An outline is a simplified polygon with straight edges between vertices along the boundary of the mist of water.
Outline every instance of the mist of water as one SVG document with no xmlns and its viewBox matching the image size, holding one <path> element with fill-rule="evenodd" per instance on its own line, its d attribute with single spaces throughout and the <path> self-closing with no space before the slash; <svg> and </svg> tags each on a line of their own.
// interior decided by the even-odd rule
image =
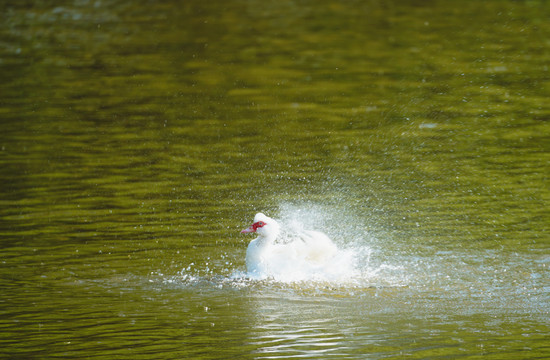
<svg viewBox="0 0 550 360">
<path fill-rule="evenodd" d="M 282 261 L 275 264 L 279 267 L 268 276 L 256 276 L 247 273 L 244 264 L 245 246 L 233 255 L 242 257 L 240 262 L 229 263 L 223 259 L 217 262 L 226 264 L 223 270 L 216 269 L 215 259 L 208 258 L 204 264 L 194 263 L 188 265 L 175 276 L 164 277 L 164 282 L 177 286 L 201 286 L 208 284 L 218 288 L 233 287 L 255 287 L 267 284 L 271 287 L 299 289 L 332 289 L 341 294 L 356 294 L 359 289 L 394 289 L 405 288 L 418 294 L 430 294 L 430 298 L 438 298 L 440 306 L 461 306 L 465 310 L 494 308 L 542 314 L 548 311 L 545 307 L 549 300 L 545 297 L 548 292 L 544 287 L 549 261 L 535 254 L 531 257 L 521 256 L 517 254 L 504 254 L 494 250 L 448 250 L 429 247 L 418 248 L 401 246 L 402 252 L 397 252 L 388 239 L 382 239 L 372 235 L 366 230 L 369 226 L 361 221 L 353 212 L 340 209 L 336 210 L 317 204 L 294 204 L 284 203 L 276 214 L 268 214 L 277 219 L 282 229 L 279 241 L 283 242 L 293 233 L 304 229 L 321 231 L 326 234 L 336 243 L 338 250 L 330 262 L 322 266 L 312 266 L 303 262 Z M 392 245 L 392 250 L 388 251 L 385 245 Z"/>
<path fill-rule="evenodd" d="M 280 206 L 277 214 L 268 214 L 274 217 L 281 226 L 281 232 L 276 242 L 284 243 L 303 230 L 310 230 L 321 231 L 331 238 L 337 246 L 338 250 L 328 262 L 321 265 L 312 265 L 304 260 L 296 259 L 288 260 L 280 258 L 273 259 L 273 268 L 269 276 L 259 276 L 247 273 L 245 266 L 227 267 L 223 270 L 230 270 L 228 274 L 223 276 L 210 267 L 212 259 L 205 259 L 204 263 L 192 263 L 185 267 L 175 278 L 171 278 L 170 282 L 179 281 L 189 284 L 199 282 L 206 279 L 219 282 L 247 282 L 251 284 L 257 281 L 269 281 L 284 284 L 294 284 L 299 283 L 303 286 L 317 286 L 321 284 L 342 287 L 404 286 L 408 283 L 404 276 L 404 269 L 400 264 L 374 258 L 378 256 L 377 251 L 370 245 L 378 241 L 365 230 L 366 226 L 361 226 L 359 220 L 352 215 L 341 212 L 332 212 L 325 207 L 315 204 L 301 204 L 297 205 L 286 203 Z M 243 263 L 246 250 L 244 245 L 239 254 Z M 246 238 L 247 242 L 253 239 Z"/>
</svg>

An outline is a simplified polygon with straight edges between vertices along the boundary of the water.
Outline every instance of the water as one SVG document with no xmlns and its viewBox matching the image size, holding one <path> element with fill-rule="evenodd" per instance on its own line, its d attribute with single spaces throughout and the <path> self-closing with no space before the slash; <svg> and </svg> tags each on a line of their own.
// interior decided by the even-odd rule
<svg viewBox="0 0 550 360">
<path fill-rule="evenodd" d="M 337 2 L 325 1 L 138 2 L 80 1 L 3 2 L 0 14 L 0 167 L 0 285 L 0 356 L 4 358 L 190 358 L 194 359 L 325 358 L 353 359 L 412 358 L 533 359 L 549 357 L 550 258 L 548 177 L 550 166 L 548 3 L 541 1 L 430 2 L 394 1 Z M 343 251 L 355 254 L 344 277 L 303 276 L 298 279 L 250 279 L 245 272 L 244 257 L 249 237 L 239 233 L 259 211 L 283 221 L 326 232 Z"/>
</svg>

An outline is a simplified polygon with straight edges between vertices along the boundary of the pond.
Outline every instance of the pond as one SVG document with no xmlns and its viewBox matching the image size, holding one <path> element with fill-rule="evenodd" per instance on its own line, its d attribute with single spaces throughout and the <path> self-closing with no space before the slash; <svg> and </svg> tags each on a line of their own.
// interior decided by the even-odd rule
<svg viewBox="0 0 550 360">
<path fill-rule="evenodd" d="M 1 6 L 0 31 L 0 167 L 0 285 L 0 355 L 6 358 L 133 358 L 250 359 L 277 358 L 361 359 L 406 358 L 538 359 L 550 357 L 550 307 L 550 102 L 550 4 L 544 1 L 329 1 L 180 1 L 68 0 L 64 1 L 5 1 Z M 337 276 L 306 272 L 290 278 L 250 278 L 245 265 L 246 248 L 254 236 L 240 233 L 260 211 L 276 219 L 286 228 L 292 224 L 326 233 L 340 249 L 342 267 Z"/>
</svg>

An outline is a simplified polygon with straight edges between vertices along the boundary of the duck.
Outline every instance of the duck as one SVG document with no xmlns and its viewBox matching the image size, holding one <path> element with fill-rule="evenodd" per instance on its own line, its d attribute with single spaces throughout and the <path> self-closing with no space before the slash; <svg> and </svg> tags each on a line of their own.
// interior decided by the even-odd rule
<svg viewBox="0 0 550 360">
<path fill-rule="evenodd" d="M 337 247 L 329 237 L 322 232 L 310 230 L 300 230 L 290 234 L 284 243 L 276 241 L 282 231 L 278 222 L 262 213 L 257 213 L 254 218 L 253 223 L 240 233 L 255 233 L 259 236 L 250 242 L 247 248 L 245 261 L 248 274 L 259 276 L 269 276 L 279 272 L 292 272 L 294 268 L 301 268 L 305 265 L 312 268 L 324 266 L 334 255 L 338 251 Z"/>
</svg>

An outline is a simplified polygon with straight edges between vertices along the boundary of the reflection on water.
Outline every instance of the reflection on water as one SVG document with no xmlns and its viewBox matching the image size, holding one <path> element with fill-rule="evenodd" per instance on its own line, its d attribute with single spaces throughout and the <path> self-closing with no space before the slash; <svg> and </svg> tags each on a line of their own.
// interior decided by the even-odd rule
<svg viewBox="0 0 550 360">
<path fill-rule="evenodd" d="M 491 359 L 548 358 L 550 288 L 548 274 L 550 141 L 548 5 L 545 1 L 426 2 L 396 1 L 335 1 L 128 2 L 123 0 L 4 2 L 0 7 L 0 118 L 0 214 L 1 354 L 8 358 L 82 357 L 183 358 L 396 358 L 481 357 Z M 355 255 L 345 279 L 309 278 L 252 280 L 245 275 L 244 256 L 249 239 L 238 234 L 257 211 L 327 233 L 342 249 Z"/>
<path fill-rule="evenodd" d="M 422 358 L 432 356 L 433 352 L 501 357 L 507 354 L 525 351 L 525 338 L 513 337 L 517 331 L 526 331 L 534 342 L 543 341 L 547 330 L 548 304 L 547 270 L 548 259 L 535 254 L 504 253 L 495 249 L 475 250 L 439 250 L 431 246 L 394 252 L 388 252 L 381 248 L 372 249 L 356 238 L 361 236 L 350 222 L 340 224 L 349 230 L 340 230 L 340 234 L 353 241 L 338 244 L 357 255 L 353 267 L 347 277 L 333 280 L 313 272 L 310 279 L 289 280 L 285 277 L 260 280 L 249 278 L 242 268 L 229 274 L 226 269 L 211 269 L 192 264 L 174 276 L 159 275 L 152 281 L 177 291 L 191 292 L 200 297 L 205 311 L 209 313 L 219 306 L 228 306 L 227 296 L 245 296 L 246 326 L 249 331 L 247 345 L 254 347 L 254 358 L 281 358 L 306 357 L 337 358 L 369 354 L 376 358 L 399 355 Z M 210 318 L 212 327 L 216 328 L 216 321 L 224 321 L 217 312 Z M 305 211 L 303 207 L 298 213 L 308 218 L 320 209 Z M 530 355 L 537 356 L 547 353 L 543 345 L 540 351 L 534 351 Z M 320 213 L 312 221 L 319 224 L 324 222 Z M 324 208 L 322 214 L 330 214 L 330 209 Z M 297 215 L 287 213 L 283 217 L 288 218 Z M 372 245 L 376 239 L 368 239 Z M 329 226 L 328 230 L 339 231 Z M 237 351 L 228 354 L 242 354 Z"/>
<path fill-rule="evenodd" d="M 367 266 L 362 275 L 344 283 L 313 280 L 285 283 L 274 280 L 253 280 L 242 277 L 232 277 L 200 275 L 192 276 L 188 268 L 178 276 L 163 281 L 172 288 L 203 293 L 206 312 L 213 311 L 220 301 L 225 304 L 227 294 L 246 295 L 247 323 L 250 327 L 249 342 L 256 347 L 256 357 L 282 358 L 295 357 L 334 357 L 370 354 L 375 357 L 391 356 L 399 352 L 420 357 L 432 356 L 430 351 L 456 353 L 457 349 L 467 355 L 492 354 L 496 357 L 503 356 L 502 349 L 509 346 L 523 348 L 524 340 L 512 337 L 514 332 L 521 329 L 537 333 L 547 317 L 547 295 L 537 289 L 537 282 L 531 274 L 516 275 L 526 264 L 526 259 L 487 261 L 491 254 L 462 254 L 461 259 L 449 258 L 446 253 L 433 256 L 415 256 L 413 260 L 403 256 L 393 260 L 402 266 Z M 544 266 L 532 264 L 536 272 L 543 271 Z M 533 336 L 542 342 L 543 333 Z M 394 278 L 394 284 L 390 285 L 386 283 L 389 278 Z M 508 264 L 506 268 L 499 268 L 504 263 Z"/>
</svg>

